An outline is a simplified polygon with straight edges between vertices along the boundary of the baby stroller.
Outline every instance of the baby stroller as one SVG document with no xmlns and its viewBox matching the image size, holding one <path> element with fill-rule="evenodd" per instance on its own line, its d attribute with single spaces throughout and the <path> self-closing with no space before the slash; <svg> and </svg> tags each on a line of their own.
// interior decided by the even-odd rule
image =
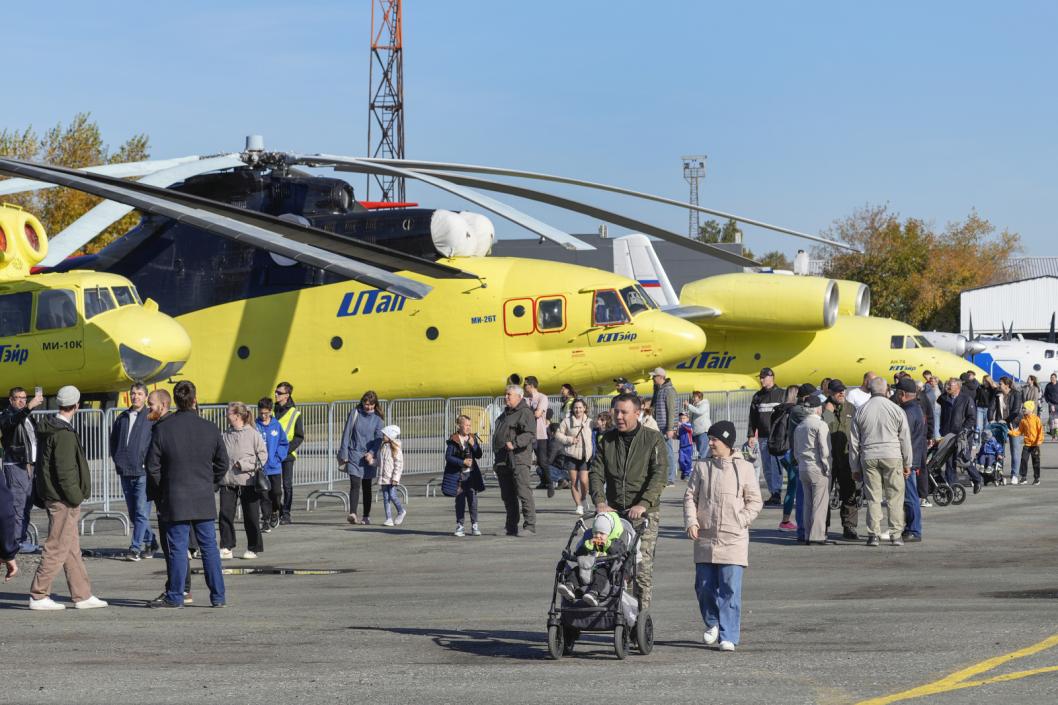
<svg viewBox="0 0 1058 705">
<path fill-rule="evenodd" d="M 982 444 L 974 460 L 974 466 L 982 476 L 984 485 L 991 483 L 997 486 L 1005 484 L 1005 479 L 1003 473 L 1003 455 L 1005 436 L 1005 427 L 1003 436 L 996 436 L 989 427 L 982 432 Z M 995 443 L 990 442 L 995 438 Z"/>
<path fill-rule="evenodd" d="M 958 434 L 947 434 L 934 446 L 927 452 L 926 469 L 929 481 L 930 492 L 936 505 L 943 507 L 952 504 L 958 505 L 963 503 L 966 497 L 965 488 L 960 484 L 950 485 L 945 477 L 945 473 L 948 460 L 958 449 Z"/>
<path fill-rule="evenodd" d="M 636 578 L 639 565 L 639 535 L 625 518 L 620 519 L 629 538 L 627 552 L 621 557 L 599 556 L 596 560 L 596 566 L 602 564 L 608 571 L 608 589 L 598 597 L 598 606 L 590 606 L 581 600 L 569 601 L 558 594 L 558 586 L 569 565 L 577 570 L 577 557 L 574 553 L 577 543 L 591 525 L 582 518 L 576 522 L 558 563 L 547 622 L 549 655 L 553 660 L 572 654 L 576 640 L 585 632 L 614 632 L 614 653 L 618 659 L 624 659 L 633 643 L 644 656 L 652 651 L 654 641 L 653 622 L 648 610 L 640 611 Z"/>
</svg>

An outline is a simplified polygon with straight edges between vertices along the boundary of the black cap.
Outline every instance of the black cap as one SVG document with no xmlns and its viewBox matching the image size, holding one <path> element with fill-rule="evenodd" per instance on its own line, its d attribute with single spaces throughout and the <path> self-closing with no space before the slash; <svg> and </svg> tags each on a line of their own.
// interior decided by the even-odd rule
<svg viewBox="0 0 1058 705">
<path fill-rule="evenodd" d="M 774 371 L 769 367 L 763 367 L 760 371 L 759 375 L 760 379 L 765 377 L 770 376 L 774 377 Z"/>
<path fill-rule="evenodd" d="M 917 385 L 913 379 L 909 377 L 905 377 L 900 379 L 898 383 L 895 385 L 897 390 L 904 392 L 917 393 L 918 391 Z"/>
<path fill-rule="evenodd" d="M 820 395 L 816 394 L 811 394 L 804 399 L 803 405 L 808 408 L 816 408 L 822 406 L 823 400 Z"/>
<path fill-rule="evenodd" d="M 815 395 L 818 393 L 816 387 L 809 383 L 804 383 L 799 386 L 798 391 L 798 397 L 803 399 L 804 398 L 811 395 Z"/>
<path fill-rule="evenodd" d="M 616 384 L 630 384 L 629 380 L 623 377 L 617 377 L 619 378 L 614 378 L 613 381 Z"/>
<path fill-rule="evenodd" d="M 831 395 L 846 391 L 847 387 L 843 383 L 842 381 L 835 379 L 830 381 L 828 386 L 828 390 Z"/>
<path fill-rule="evenodd" d="M 719 440 L 729 447 L 733 449 L 735 442 L 736 430 L 734 424 L 729 421 L 718 421 L 708 428 L 707 435 L 710 437 Z"/>
</svg>

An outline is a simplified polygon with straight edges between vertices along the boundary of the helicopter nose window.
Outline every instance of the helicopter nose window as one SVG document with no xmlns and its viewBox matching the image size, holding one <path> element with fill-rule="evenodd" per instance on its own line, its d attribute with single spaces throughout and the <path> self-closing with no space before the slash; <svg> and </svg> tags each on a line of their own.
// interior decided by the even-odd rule
<svg viewBox="0 0 1058 705">
<path fill-rule="evenodd" d="M 620 295 L 613 289 L 596 291 L 594 300 L 593 317 L 593 324 L 603 326 L 616 325 L 628 323 L 630 319 L 624 308 Z"/>
<path fill-rule="evenodd" d="M 121 307 L 129 305 L 135 305 L 137 302 L 133 290 L 129 287 L 114 287 L 112 290 L 118 306 Z"/>
<path fill-rule="evenodd" d="M 0 337 L 19 335 L 28 332 L 30 328 L 32 301 L 32 294 L 28 292 L 0 295 Z"/>
<path fill-rule="evenodd" d="M 109 289 L 105 288 L 85 289 L 85 318 L 89 319 L 103 312 L 116 308 L 116 305 Z"/>
<path fill-rule="evenodd" d="M 49 330 L 60 329 L 74 326 L 77 322 L 77 312 L 74 291 L 59 289 L 42 291 L 39 295 L 37 308 L 36 329 L 41 330 Z"/>
</svg>

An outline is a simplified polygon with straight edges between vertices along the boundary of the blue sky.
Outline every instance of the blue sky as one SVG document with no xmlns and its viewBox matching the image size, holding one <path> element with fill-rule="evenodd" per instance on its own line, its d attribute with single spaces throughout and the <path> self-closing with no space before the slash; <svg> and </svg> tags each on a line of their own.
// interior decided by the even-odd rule
<svg viewBox="0 0 1058 705">
<path fill-rule="evenodd" d="M 1021 233 L 1027 255 L 1058 254 L 1054 251 L 1058 114 L 1057 5 L 1043 2 L 748 3 L 537 0 L 533 3 L 468 0 L 405 0 L 406 151 L 409 157 L 518 167 L 587 178 L 678 198 L 688 195 L 679 156 L 705 152 L 709 157 L 701 204 L 814 233 L 869 202 L 942 225 L 976 210 L 998 227 Z M 5 103 L 0 128 L 48 127 L 89 110 L 114 148 L 135 131 L 150 134 L 153 157 L 237 150 L 248 133 L 262 133 L 271 148 L 358 155 L 366 151 L 370 2 L 185 1 L 180 3 L 78 2 L 19 3 L 5 9 L 5 46 Z M 682 210 L 577 191 L 589 200 L 685 233 L 688 215 Z M 577 233 L 596 230 L 594 219 L 512 201 L 558 226 Z M 754 251 L 798 249 L 797 241 L 747 227 L 747 243 Z M 457 198 L 412 186 L 409 194 L 427 206 L 466 208 Z M 496 219 L 500 235 L 520 232 Z"/>
</svg>

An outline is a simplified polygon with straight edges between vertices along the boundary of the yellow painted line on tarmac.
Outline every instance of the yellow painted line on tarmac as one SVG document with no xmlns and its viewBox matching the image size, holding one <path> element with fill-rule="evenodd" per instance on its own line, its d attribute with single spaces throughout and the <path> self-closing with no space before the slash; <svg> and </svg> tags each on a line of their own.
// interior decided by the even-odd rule
<svg viewBox="0 0 1058 705">
<path fill-rule="evenodd" d="M 889 705 L 893 703 L 968 688 L 997 683 L 1007 682 L 1031 676 L 1052 672 L 1058 672 L 1058 666 L 1051 666 L 999 675 L 977 680 L 968 680 L 973 677 L 985 673 L 1011 661 L 1033 655 L 1058 645 L 1058 633 L 1034 645 L 1006 654 L 989 659 L 963 669 L 937 681 L 895 694 L 861 701 L 855 705 Z"/>
</svg>

